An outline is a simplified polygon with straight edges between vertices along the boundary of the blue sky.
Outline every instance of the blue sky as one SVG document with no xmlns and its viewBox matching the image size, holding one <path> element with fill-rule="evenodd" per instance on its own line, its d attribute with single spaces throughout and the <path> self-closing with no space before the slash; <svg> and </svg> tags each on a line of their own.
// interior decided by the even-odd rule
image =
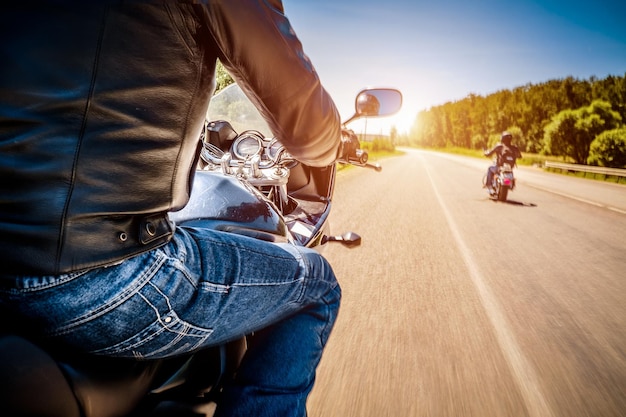
<svg viewBox="0 0 626 417">
<path fill-rule="evenodd" d="M 471 93 L 485 95 L 499 90 L 571 76 L 581 79 L 611 75 L 623 76 L 626 72 L 626 0 L 606 0 L 589 1 L 525 0 L 502 1 L 488 0 L 382 0 L 283 0 L 286 13 L 328 91 L 333 95 L 343 117 L 347 118 L 352 113 L 354 96 L 365 86 L 393 86 L 403 91 L 405 101 L 402 112 L 395 117 L 382 120 L 380 126 L 395 125 L 401 131 L 408 130 L 418 111 L 450 101 L 462 99 Z"/>
</svg>

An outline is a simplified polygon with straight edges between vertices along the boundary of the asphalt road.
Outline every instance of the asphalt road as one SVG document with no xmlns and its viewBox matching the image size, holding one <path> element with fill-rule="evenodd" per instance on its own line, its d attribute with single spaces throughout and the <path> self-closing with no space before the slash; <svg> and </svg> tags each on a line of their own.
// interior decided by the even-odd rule
<svg viewBox="0 0 626 417">
<path fill-rule="evenodd" d="M 325 251 L 343 286 L 343 302 L 340 316 L 319 369 L 317 382 L 308 404 L 310 417 L 429 416 L 528 417 L 626 416 L 626 187 L 546 173 L 532 168 L 517 168 L 518 187 L 509 194 L 509 203 L 491 202 L 480 181 L 490 161 L 413 150 L 382 162 L 382 173 L 354 168 L 339 173 L 331 222 L 335 232 L 354 231 L 362 235 L 364 244 L 355 250 L 333 245 Z"/>
</svg>

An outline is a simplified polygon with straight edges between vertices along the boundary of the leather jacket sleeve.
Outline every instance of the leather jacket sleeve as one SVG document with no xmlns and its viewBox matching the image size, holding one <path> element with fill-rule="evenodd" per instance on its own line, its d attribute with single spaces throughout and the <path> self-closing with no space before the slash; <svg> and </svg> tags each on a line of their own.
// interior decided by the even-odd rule
<svg viewBox="0 0 626 417">
<path fill-rule="evenodd" d="M 301 44 L 283 11 L 281 0 L 212 0 L 204 10 L 207 24 L 217 46 L 220 59 L 226 68 L 266 119 L 273 133 L 299 161 L 312 166 L 328 166 L 336 160 L 341 135 L 339 114 L 331 97 L 324 89 L 313 66 L 304 52 Z"/>
<path fill-rule="evenodd" d="M 52 7 L 45 0 L 3 3 L 0 13 L 0 56 L 5 58 L 0 66 L 0 175 L 4 181 L 0 187 L 0 263 L 5 273 L 34 274 L 56 274 L 108 265 L 162 245 L 170 239 L 174 230 L 167 213 L 181 208 L 188 202 L 200 144 L 199 138 L 214 85 L 215 61 L 220 59 L 266 117 L 275 134 L 296 158 L 309 165 L 324 166 L 334 162 L 341 137 L 338 113 L 330 96 L 325 92 L 290 25 L 278 0 L 153 0 L 95 0 L 65 3 L 68 7 Z"/>
<path fill-rule="evenodd" d="M 486 157 L 490 157 L 491 156 L 495 153 L 499 153 L 501 149 L 502 145 L 498 144 L 497 144 L 490 150 L 484 152 L 484 154 Z"/>
</svg>

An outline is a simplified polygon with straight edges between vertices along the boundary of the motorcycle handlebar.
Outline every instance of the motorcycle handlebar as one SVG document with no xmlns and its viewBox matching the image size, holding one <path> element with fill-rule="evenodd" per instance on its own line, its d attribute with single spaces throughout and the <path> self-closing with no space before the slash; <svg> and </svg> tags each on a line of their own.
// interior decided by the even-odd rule
<svg viewBox="0 0 626 417">
<path fill-rule="evenodd" d="M 348 161 L 352 163 L 354 162 L 355 163 L 359 165 L 363 165 L 367 163 L 369 157 L 368 152 L 364 150 L 359 148 L 360 149 L 355 149 L 353 153 L 349 155 L 348 156 Z"/>
<path fill-rule="evenodd" d="M 356 166 L 360 167 L 373 169 L 378 172 L 382 171 L 382 167 L 378 164 L 367 163 L 369 156 L 367 151 L 359 148 L 353 152 L 345 158 L 341 158 L 338 162 Z"/>
</svg>

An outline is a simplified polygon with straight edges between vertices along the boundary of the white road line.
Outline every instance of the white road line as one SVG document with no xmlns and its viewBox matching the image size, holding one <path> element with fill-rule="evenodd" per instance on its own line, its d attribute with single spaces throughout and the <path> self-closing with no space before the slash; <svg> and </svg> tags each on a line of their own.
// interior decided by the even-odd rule
<svg viewBox="0 0 626 417">
<path fill-rule="evenodd" d="M 626 214 L 626 210 L 623 210 L 619 208 L 600 203 L 579 197 L 569 194 L 542 187 L 534 184 L 526 183 L 525 181 L 524 185 L 543 191 L 547 192 L 567 198 L 571 199 L 598 207 L 603 208 L 617 212 L 622 214 Z"/>
<path fill-rule="evenodd" d="M 438 201 L 442 209 L 457 245 L 468 270 L 473 283 L 476 288 L 487 315 L 494 329 L 500 348 L 506 357 L 527 408 L 530 417 L 550 417 L 554 414 L 540 389 L 540 385 L 535 370 L 520 348 L 494 293 L 486 283 L 480 270 L 463 238 L 455 221 L 440 195 L 434 182 L 427 165 L 425 162 L 424 166 Z M 424 160 L 423 156 L 419 157 Z"/>
</svg>

